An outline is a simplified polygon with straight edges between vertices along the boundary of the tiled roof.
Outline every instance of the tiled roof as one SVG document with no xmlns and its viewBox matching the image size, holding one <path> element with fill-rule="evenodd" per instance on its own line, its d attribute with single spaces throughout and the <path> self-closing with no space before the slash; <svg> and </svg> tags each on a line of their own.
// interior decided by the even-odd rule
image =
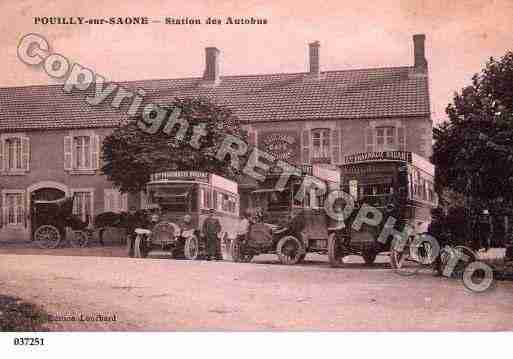
<svg viewBox="0 0 513 359">
<path fill-rule="evenodd" d="M 352 119 L 392 117 L 429 116 L 428 76 L 415 75 L 413 67 L 396 67 L 322 72 L 318 80 L 306 73 L 224 76 L 217 86 L 205 86 L 201 78 L 167 79 L 122 82 L 118 84 L 132 90 L 141 89 L 146 91 L 145 100 L 163 104 L 169 103 L 174 97 L 206 97 L 218 104 L 230 107 L 242 122 L 340 119 Z M 94 89 L 94 84 L 86 91 L 75 90 L 71 95 L 62 90 L 63 85 L 36 86 L 0 88 L 0 131 L 40 129 L 112 127 L 127 117 L 126 113 L 131 102 L 127 100 L 118 110 L 109 106 L 113 97 L 112 93 L 103 104 L 95 107 L 88 104 L 84 98 Z"/>
</svg>

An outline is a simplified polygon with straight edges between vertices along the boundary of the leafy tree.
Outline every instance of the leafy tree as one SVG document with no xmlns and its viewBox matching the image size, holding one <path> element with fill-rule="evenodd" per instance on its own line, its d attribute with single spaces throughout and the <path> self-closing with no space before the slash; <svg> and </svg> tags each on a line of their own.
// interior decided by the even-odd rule
<svg viewBox="0 0 513 359">
<path fill-rule="evenodd" d="M 234 135 L 245 141 L 247 136 L 241 128 L 237 119 L 229 109 L 215 105 L 206 99 L 200 98 L 193 99 L 189 98 L 177 99 L 166 108 L 170 113 L 177 108 L 181 110 L 179 118 L 187 121 L 188 126 L 184 137 L 176 136 L 181 126 L 175 125 L 170 133 L 163 131 L 167 121 L 163 121 L 161 128 L 154 135 L 140 129 L 136 123 L 143 118 L 137 118 L 118 128 L 104 140 L 102 157 L 104 162 L 102 169 L 103 173 L 123 192 L 136 192 L 141 190 L 149 179 L 150 174 L 157 171 L 170 170 L 200 170 L 212 172 L 235 180 L 240 174 L 239 170 L 229 166 L 229 157 L 223 161 L 216 160 L 215 155 L 226 135 Z M 193 129 L 198 126 L 203 126 L 206 134 L 199 138 L 199 148 L 192 146 L 190 141 L 193 136 Z"/>
<path fill-rule="evenodd" d="M 435 141 L 432 160 L 436 167 L 435 185 L 438 193 L 447 188 L 463 195 L 472 200 L 472 206 L 485 208 L 498 201 L 513 203 L 513 53 L 509 52 L 500 59 L 490 58 L 483 70 L 472 77 L 472 84 L 454 95 L 453 102 L 445 109 L 449 119 L 433 130 Z"/>
</svg>

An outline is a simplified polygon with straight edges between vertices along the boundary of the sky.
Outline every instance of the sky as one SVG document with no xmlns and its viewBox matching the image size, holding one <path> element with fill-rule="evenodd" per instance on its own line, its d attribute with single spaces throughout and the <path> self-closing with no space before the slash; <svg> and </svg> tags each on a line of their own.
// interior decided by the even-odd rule
<svg viewBox="0 0 513 359">
<path fill-rule="evenodd" d="M 452 98 L 454 92 L 469 84 L 473 74 L 479 71 L 490 57 L 499 57 L 513 50 L 513 0 L 417 0 L 361 1 L 328 0 L 322 1 L 252 1 L 198 0 L 176 1 L 84 1 L 78 2 L 55 0 L 16 1 L 0 0 L 0 63 L 4 69 L 0 74 L 0 87 L 54 83 L 41 68 L 32 68 L 20 62 L 16 55 L 17 44 L 26 33 L 39 33 L 47 38 L 53 50 L 89 68 L 113 81 L 201 76 L 204 69 L 204 47 L 215 46 L 221 50 L 221 75 L 296 72 L 306 71 L 308 64 L 308 43 L 317 40 L 321 43 L 320 54 L 321 70 L 334 70 L 413 65 L 412 34 L 426 33 L 426 55 L 429 65 L 432 118 L 436 123 L 446 118 L 445 108 Z M 163 21 L 165 17 L 183 18 L 192 17 L 204 20 L 208 17 L 251 17 L 267 19 L 268 25 L 168 25 L 161 23 L 146 25 L 49 25 L 35 24 L 34 17 L 115 17 L 144 16 Z"/>
</svg>

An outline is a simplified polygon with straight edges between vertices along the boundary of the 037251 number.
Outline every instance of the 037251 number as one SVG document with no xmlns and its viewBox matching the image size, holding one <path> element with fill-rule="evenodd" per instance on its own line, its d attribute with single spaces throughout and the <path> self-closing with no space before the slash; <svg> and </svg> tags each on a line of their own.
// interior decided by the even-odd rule
<svg viewBox="0 0 513 359">
<path fill-rule="evenodd" d="M 44 344 L 44 338 L 24 337 L 18 337 L 14 338 L 14 345 L 27 346 L 43 346 Z"/>
</svg>

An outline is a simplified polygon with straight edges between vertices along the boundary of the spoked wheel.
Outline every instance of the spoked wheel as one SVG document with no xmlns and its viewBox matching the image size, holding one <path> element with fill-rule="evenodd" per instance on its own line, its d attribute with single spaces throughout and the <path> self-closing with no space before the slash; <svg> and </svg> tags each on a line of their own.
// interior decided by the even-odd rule
<svg viewBox="0 0 513 359">
<path fill-rule="evenodd" d="M 244 244 L 242 240 L 238 238 L 236 238 L 231 241 L 231 244 L 230 253 L 234 262 L 239 262 L 246 263 L 250 262 L 253 258 L 253 254 L 243 254 L 243 248 Z"/>
<path fill-rule="evenodd" d="M 44 225 L 39 227 L 38 227 L 34 233 L 34 239 L 39 247 L 45 249 L 53 249 L 57 247 L 60 243 L 61 239 L 61 235 L 59 229 L 52 225 Z"/>
<path fill-rule="evenodd" d="M 146 248 L 145 248 L 143 236 L 138 234 L 135 239 L 134 244 L 134 257 L 137 258 L 145 258 L 147 255 Z"/>
<path fill-rule="evenodd" d="M 184 252 L 185 258 L 189 259 L 190 260 L 194 260 L 198 259 L 199 255 L 199 241 L 197 237 L 195 236 L 191 236 L 186 239 L 184 248 Z"/>
<path fill-rule="evenodd" d="M 370 250 L 362 253 L 362 256 L 365 262 L 365 264 L 370 265 L 374 264 L 375 260 L 377 255 L 375 251 Z"/>
<path fill-rule="evenodd" d="M 337 233 L 333 233 L 329 235 L 328 240 L 328 256 L 330 264 L 333 267 L 342 267 L 344 264 L 343 257 L 344 259 L 344 254 L 342 250 L 340 248 L 336 234 Z"/>
<path fill-rule="evenodd" d="M 283 264 L 291 265 L 296 264 L 300 261 L 301 257 L 305 252 L 303 245 L 298 238 L 291 236 L 285 236 L 278 242 L 277 247 L 277 252 L 280 262 Z"/>
<path fill-rule="evenodd" d="M 456 262 L 455 265 L 450 274 L 450 277 L 460 278 L 462 277 L 466 267 L 470 263 L 476 261 L 477 257 L 476 253 L 469 248 L 465 246 L 456 246 L 453 248 L 445 248 L 441 250 L 440 257 L 440 265 L 438 269 L 439 274 L 444 274 L 447 265 L 451 264 L 453 266 L 452 261 Z M 452 256 L 457 256 L 453 260 Z"/>
<path fill-rule="evenodd" d="M 88 245 L 89 239 L 89 235 L 85 231 L 79 230 L 77 231 L 73 231 L 72 236 L 70 240 L 71 246 L 75 248 L 79 248 L 85 247 Z"/>
<path fill-rule="evenodd" d="M 419 269 L 418 266 L 412 266 L 408 264 L 411 263 L 411 258 L 409 258 L 409 248 L 405 247 L 401 252 L 393 248 L 391 249 L 390 256 L 390 263 L 391 267 L 401 274 L 408 275 L 412 275 L 417 273 Z"/>
</svg>

